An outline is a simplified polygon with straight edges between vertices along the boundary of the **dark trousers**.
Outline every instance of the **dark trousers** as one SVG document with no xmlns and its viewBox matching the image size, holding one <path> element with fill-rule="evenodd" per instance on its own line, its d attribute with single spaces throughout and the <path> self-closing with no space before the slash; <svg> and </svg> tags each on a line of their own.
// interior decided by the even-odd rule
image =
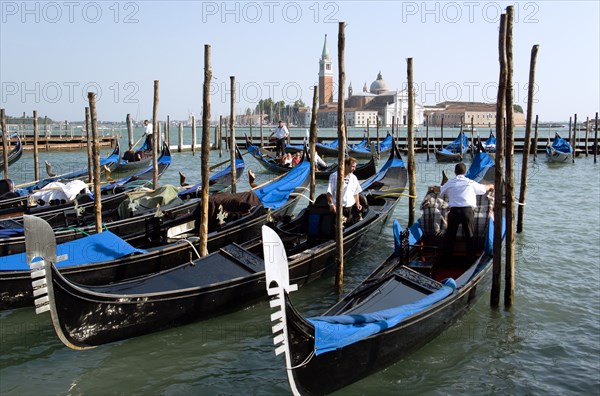
<svg viewBox="0 0 600 396">
<path fill-rule="evenodd" d="M 152 150 L 153 148 L 153 135 L 146 135 L 146 140 L 145 138 L 146 146 L 146 150 Z"/>
<path fill-rule="evenodd" d="M 445 236 L 443 253 L 445 257 L 449 257 L 453 252 L 457 232 L 459 225 L 462 225 L 466 241 L 467 258 L 470 260 L 475 258 L 474 224 L 474 215 L 472 207 L 452 207 L 448 214 L 448 225 Z"/>
<path fill-rule="evenodd" d="M 276 139 L 276 154 L 279 156 L 283 155 L 285 152 L 285 138 L 280 138 L 282 139 Z"/>
</svg>

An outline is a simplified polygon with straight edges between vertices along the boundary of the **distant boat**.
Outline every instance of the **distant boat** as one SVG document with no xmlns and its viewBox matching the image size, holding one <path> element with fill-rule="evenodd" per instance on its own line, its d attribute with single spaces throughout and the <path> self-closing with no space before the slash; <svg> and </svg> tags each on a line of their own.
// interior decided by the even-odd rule
<svg viewBox="0 0 600 396">
<path fill-rule="evenodd" d="M 573 149 L 569 142 L 564 139 L 556 132 L 554 139 L 551 144 L 549 137 L 546 149 L 546 157 L 549 162 L 567 162 L 573 159 Z"/>
<path fill-rule="evenodd" d="M 10 152 L 9 150 L 8 157 L 8 165 L 10 168 L 10 166 L 21 158 L 23 151 L 23 146 L 20 137 L 16 132 L 14 135 L 15 136 L 17 140 L 14 146 Z M 2 160 L 0 160 L 0 172 L 4 170 L 4 164 Z M 10 144 L 10 138 L 8 142 L 7 140 L 7 147 L 9 142 Z"/>
<path fill-rule="evenodd" d="M 439 162 L 460 162 L 463 158 L 469 147 L 468 140 L 464 132 L 461 132 L 454 141 L 445 147 L 435 151 L 436 160 Z M 461 138 L 462 140 L 462 148 L 461 145 Z"/>
</svg>

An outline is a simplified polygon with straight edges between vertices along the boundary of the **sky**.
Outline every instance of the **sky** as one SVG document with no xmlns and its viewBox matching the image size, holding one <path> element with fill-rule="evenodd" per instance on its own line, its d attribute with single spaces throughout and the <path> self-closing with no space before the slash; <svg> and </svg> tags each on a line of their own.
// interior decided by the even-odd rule
<svg viewBox="0 0 600 396">
<path fill-rule="evenodd" d="M 299 99 L 311 105 L 313 88 L 318 81 L 318 64 L 326 34 L 333 62 L 334 82 L 338 77 L 338 22 L 345 22 L 345 92 L 351 82 L 354 93 L 371 84 L 380 72 L 390 89 L 405 89 L 407 80 L 406 59 L 412 58 L 417 102 L 428 105 L 446 101 L 466 101 L 495 102 L 499 71 L 498 54 L 498 30 L 500 15 L 508 5 L 514 5 L 514 101 L 526 109 L 531 49 L 536 43 L 540 45 L 537 59 L 534 110 L 542 122 L 565 121 L 576 112 L 580 120 L 594 117 L 600 106 L 600 1 L 594 1 L 480 1 L 99 1 L 1 1 L 0 6 L 0 105 L 9 116 L 32 115 L 34 110 L 53 119 L 75 121 L 83 119 L 89 91 L 96 92 L 98 120 L 123 122 L 129 112 L 136 121 L 152 117 L 154 79 L 159 81 L 159 119 L 187 120 L 190 113 L 201 116 L 204 58 L 204 45 L 210 45 L 210 60 L 213 76 L 211 84 L 211 119 L 230 113 L 230 75 L 236 80 L 236 115 L 255 107 L 259 99 L 273 98 L 290 104 Z"/>
</svg>

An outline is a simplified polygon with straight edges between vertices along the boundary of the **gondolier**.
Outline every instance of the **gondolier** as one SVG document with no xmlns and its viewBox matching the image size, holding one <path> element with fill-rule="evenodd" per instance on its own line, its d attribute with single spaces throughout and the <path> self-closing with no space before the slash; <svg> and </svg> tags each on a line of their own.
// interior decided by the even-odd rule
<svg viewBox="0 0 600 396">
<path fill-rule="evenodd" d="M 278 126 L 274 131 L 268 138 L 275 137 L 276 141 L 276 147 L 275 151 L 277 156 L 282 156 L 285 152 L 285 139 L 289 136 L 289 132 L 286 126 L 284 125 L 282 120 L 279 120 Z"/>
<path fill-rule="evenodd" d="M 466 242 L 466 250 L 468 259 L 474 259 L 475 255 L 474 232 L 474 215 L 473 208 L 477 206 L 476 195 L 482 195 L 494 188 L 493 184 L 481 184 L 465 177 L 466 167 L 462 162 L 455 165 L 455 170 L 456 178 L 449 181 L 440 188 L 440 195 L 447 195 L 449 198 L 449 204 L 448 225 L 444 242 L 443 253 L 445 257 L 449 257 L 454 247 L 458 226 L 462 224 Z"/>
<path fill-rule="evenodd" d="M 342 214 L 348 219 L 347 223 L 351 225 L 353 223 L 352 219 L 358 216 L 362 208 L 359 197 L 359 195 L 362 190 L 361 186 L 357 178 L 353 173 L 356 168 L 356 160 L 351 157 L 346 157 L 344 163 L 344 186 L 342 192 L 342 204 L 344 213 Z M 335 195 L 337 190 L 337 171 L 330 175 L 327 193 L 327 199 L 331 213 L 335 213 L 337 200 Z"/>
<path fill-rule="evenodd" d="M 145 140 L 146 150 L 152 150 L 153 148 L 153 144 L 152 146 L 153 140 L 153 127 L 151 123 L 147 120 L 144 121 L 145 131 Z"/>
</svg>

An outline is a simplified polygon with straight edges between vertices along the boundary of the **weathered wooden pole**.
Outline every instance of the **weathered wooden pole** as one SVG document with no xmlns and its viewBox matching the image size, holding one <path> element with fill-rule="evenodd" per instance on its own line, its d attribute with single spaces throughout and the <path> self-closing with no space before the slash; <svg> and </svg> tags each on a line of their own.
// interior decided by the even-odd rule
<svg viewBox="0 0 600 396">
<path fill-rule="evenodd" d="M 165 124 L 165 137 L 167 146 L 170 147 L 170 117 L 171 116 L 167 115 L 167 120 Z"/>
<path fill-rule="evenodd" d="M 231 91 L 230 112 L 230 154 L 232 174 L 231 183 L 231 192 L 236 194 L 236 173 L 235 162 L 236 152 L 235 129 L 235 76 L 230 76 Z"/>
<path fill-rule="evenodd" d="M 252 127 L 252 123 L 253 113 L 251 113 L 250 117 L 249 132 L 250 137 L 250 141 L 253 145 L 253 138 Z"/>
<path fill-rule="evenodd" d="M 178 152 L 182 152 L 183 146 L 183 122 L 179 122 L 178 139 Z"/>
<path fill-rule="evenodd" d="M 534 162 L 535 162 L 537 158 L 538 144 L 538 119 L 539 117 L 540 116 L 536 115 L 535 123 L 534 134 L 533 153 L 534 157 L 533 158 Z"/>
<path fill-rule="evenodd" d="M 397 136 L 395 134 L 395 116 L 392 116 L 392 121 L 391 125 L 392 129 L 391 133 L 393 138 L 395 139 Z"/>
<path fill-rule="evenodd" d="M 502 238 L 503 210 L 502 206 L 503 194 L 504 164 L 504 127 L 503 123 L 506 94 L 506 14 L 501 14 L 499 36 L 499 63 L 500 67 L 499 76 L 499 85 L 497 93 L 496 118 L 496 138 L 495 171 L 494 208 L 494 228 L 493 251 L 493 262 L 492 285 L 490 297 L 490 305 L 496 308 L 499 304 L 500 296 L 501 274 Z"/>
<path fill-rule="evenodd" d="M 336 276 L 336 286 L 340 292 L 343 285 L 344 267 L 343 224 L 342 225 L 343 209 L 343 199 L 342 201 L 343 192 L 345 169 L 345 149 L 347 143 L 346 138 L 346 132 L 344 126 L 344 97 L 345 75 L 344 55 L 345 47 L 345 22 L 338 22 L 339 29 L 338 36 L 338 67 L 339 71 L 338 82 L 338 94 L 337 123 L 338 141 L 340 149 L 338 152 L 338 161 L 337 182 L 335 195 L 336 197 L 336 220 L 335 224 L 336 256 L 336 264 L 337 269 Z"/>
<path fill-rule="evenodd" d="M 569 124 L 568 141 L 570 145 L 572 142 L 572 117 L 570 117 L 569 120 Z"/>
<path fill-rule="evenodd" d="M 8 142 L 10 137 L 7 130 L 5 113 L 5 109 L 0 109 L 0 116 L 1 122 L 0 120 L 2 131 L 2 136 L 3 158 L 3 162 L 4 178 L 9 180 L 9 172 L 8 167 L 9 169 L 8 158 Z"/>
<path fill-rule="evenodd" d="M 39 161 L 38 152 L 39 148 L 38 143 L 39 132 L 37 111 L 33 111 L 33 127 L 34 141 L 33 139 L 34 147 L 34 180 L 40 180 L 39 173 Z"/>
<path fill-rule="evenodd" d="M 95 98 L 95 93 L 91 92 L 88 92 L 89 109 L 91 120 L 91 134 L 93 143 L 92 147 L 93 159 L 93 185 L 94 201 L 95 223 L 95 229 L 96 233 L 102 232 L 102 214 L 101 191 L 100 186 L 101 182 L 100 169 L 100 148 L 98 136 L 97 117 Z"/>
<path fill-rule="evenodd" d="M 202 136 L 201 159 L 201 177 L 202 181 L 201 196 L 201 210 L 200 229 L 199 229 L 201 256 L 206 256 L 208 253 L 207 247 L 208 233 L 209 185 L 210 172 L 209 167 L 210 143 L 210 82 L 212 78 L 212 71 L 210 61 L 210 45 L 204 45 L 204 76 L 203 93 Z M 232 174 L 235 174 L 235 168 L 232 168 Z"/>
<path fill-rule="evenodd" d="M 586 122 L 585 141 L 585 154 L 586 158 L 588 157 L 588 153 L 589 135 L 589 117 L 586 117 Z"/>
<path fill-rule="evenodd" d="M 225 150 L 228 151 L 230 150 L 230 142 L 229 133 L 229 129 L 227 125 L 227 123 L 225 123 Z"/>
<path fill-rule="evenodd" d="M 314 159 L 316 154 L 317 128 L 318 104 L 318 86 L 314 86 L 311 119 L 310 123 L 309 144 L 309 148 L 311 163 L 311 173 L 310 188 L 309 197 L 312 202 L 315 198 L 316 182 L 315 174 L 317 165 Z"/>
<path fill-rule="evenodd" d="M 367 141 L 370 145 L 370 121 L 368 117 L 367 119 L 367 123 L 366 127 L 367 135 Z"/>
<path fill-rule="evenodd" d="M 577 129 L 577 114 L 574 114 L 573 134 L 571 143 L 573 150 L 572 159 L 572 163 L 574 163 L 577 149 L 577 135 L 576 131 Z"/>
<path fill-rule="evenodd" d="M 376 130 L 376 143 L 377 151 L 379 154 L 380 136 L 380 128 L 381 122 L 378 117 L 377 119 Z"/>
<path fill-rule="evenodd" d="M 429 141 L 429 115 L 426 115 L 425 122 L 426 120 L 426 158 L 428 162 L 430 160 Z"/>
<path fill-rule="evenodd" d="M 463 159 L 463 138 L 465 135 L 464 136 L 463 121 L 463 116 L 461 116 L 460 130 L 459 134 L 460 142 L 460 153 L 459 157 L 461 162 Z"/>
<path fill-rule="evenodd" d="M 595 117 L 595 129 L 594 148 L 594 163 L 597 163 L 598 146 L 598 112 L 596 112 Z"/>
<path fill-rule="evenodd" d="M 221 114 L 219 117 L 219 155 L 220 159 L 222 156 L 223 143 L 222 128 L 223 123 L 222 116 Z"/>
<path fill-rule="evenodd" d="M 195 156 L 196 144 L 196 121 L 195 116 L 192 116 L 191 134 L 192 140 L 191 144 L 191 148 L 193 156 Z"/>
<path fill-rule="evenodd" d="M 134 141 L 133 130 L 133 126 L 132 121 L 131 114 L 128 113 L 126 117 L 126 122 L 128 134 L 128 148 L 133 148 Z"/>
<path fill-rule="evenodd" d="M 535 81 L 535 70 L 538 48 L 539 50 L 539 45 L 534 45 L 531 51 L 530 68 L 528 88 L 528 99 L 526 119 L 526 125 L 525 136 L 523 145 L 522 164 L 521 175 L 520 192 L 517 211 L 517 225 L 516 232 L 521 233 L 523 229 L 524 211 L 526 200 L 528 167 L 530 147 L 533 110 L 533 101 Z"/>
<path fill-rule="evenodd" d="M 444 131 L 444 114 L 441 115 L 440 132 L 440 148 L 441 150 L 444 146 L 443 129 Z"/>
<path fill-rule="evenodd" d="M 260 148 L 264 147 L 263 146 L 263 112 L 262 107 L 261 105 L 260 116 Z"/>
<path fill-rule="evenodd" d="M 48 151 L 49 151 L 48 132 L 48 118 L 46 115 L 44 118 L 44 130 L 45 146 L 45 150 Z"/>
<path fill-rule="evenodd" d="M 414 97 L 413 74 L 413 59 L 408 57 L 407 62 L 408 97 L 408 115 L 407 136 L 408 158 L 409 193 L 410 194 L 409 201 L 409 226 L 415 222 L 416 192 L 416 171 L 414 147 Z"/>
<path fill-rule="evenodd" d="M 515 192 L 514 173 L 514 118 L 513 95 L 513 38 L 514 6 L 507 6 L 507 13 L 506 45 L 507 61 L 506 106 L 507 129 L 505 155 L 505 162 L 506 170 L 505 174 L 506 184 L 505 208 L 506 214 L 506 247 L 505 270 L 505 279 L 504 302 L 505 306 L 512 306 L 514 298 L 514 259 L 515 249 L 514 202 Z"/>
<path fill-rule="evenodd" d="M 154 79 L 154 90 L 153 113 L 153 118 L 152 122 L 153 128 L 153 132 L 152 144 L 153 146 L 152 151 L 153 161 L 152 159 L 153 167 L 153 187 L 154 189 L 158 188 L 158 140 L 158 115 L 159 93 L 159 81 Z"/>
<path fill-rule="evenodd" d="M 94 143 L 92 139 L 91 125 L 91 121 L 90 108 L 86 106 L 85 111 L 85 118 L 86 138 L 86 142 L 88 165 L 88 183 L 93 183 L 94 176 L 93 171 L 93 147 L 92 147 Z"/>
</svg>

